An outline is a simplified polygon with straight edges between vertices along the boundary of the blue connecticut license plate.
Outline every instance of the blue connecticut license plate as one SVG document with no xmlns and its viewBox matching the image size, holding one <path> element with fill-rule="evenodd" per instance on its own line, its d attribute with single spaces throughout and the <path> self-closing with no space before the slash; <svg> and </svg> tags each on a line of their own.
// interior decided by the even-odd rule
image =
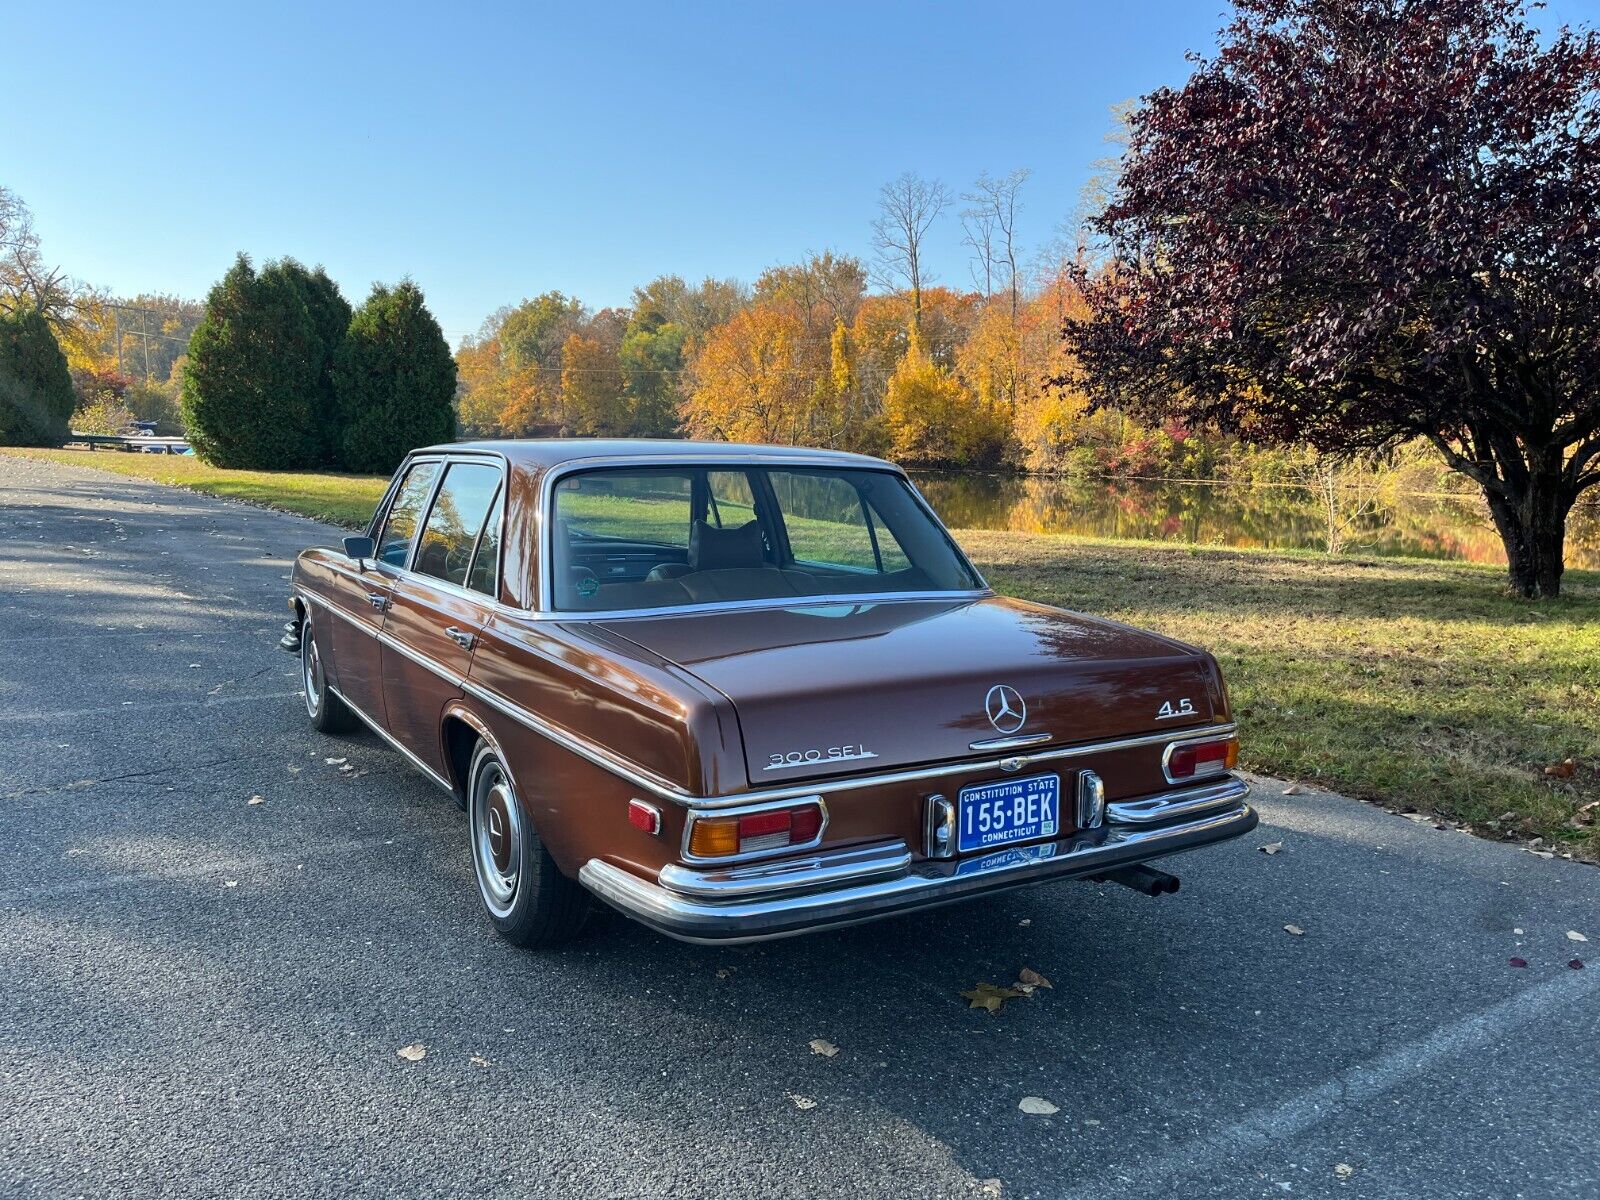
<svg viewBox="0 0 1600 1200">
<path fill-rule="evenodd" d="M 1060 776 L 1050 774 L 976 785 L 962 789 L 958 799 L 958 852 L 964 854 L 1057 835 L 1060 827 Z"/>
</svg>

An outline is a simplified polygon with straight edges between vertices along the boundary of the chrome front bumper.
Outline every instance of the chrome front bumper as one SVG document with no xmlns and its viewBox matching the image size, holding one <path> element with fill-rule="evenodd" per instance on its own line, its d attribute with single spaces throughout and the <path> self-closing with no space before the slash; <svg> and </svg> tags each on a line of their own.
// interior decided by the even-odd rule
<svg viewBox="0 0 1600 1200">
<path fill-rule="evenodd" d="M 807 855 L 796 859 L 709 870 L 667 865 L 654 882 L 599 859 L 591 859 L 580 869 L 579 881 L 600 899 L 651 928 L 684 941 L 725 944 L 761 941 L 863 922 L 1021 886 L 1099 874 L 1247 833 L 1257 824 L 1257 813 L 1244 803 L 1249 785 L 1233 777 L 1195 788 L 1109 805 L 1104 827 L 1078 832 L 1060 840 L 1002 849 L 962 860 L 915 860 L 906 843 L 896 840 Z"/>
</svg>

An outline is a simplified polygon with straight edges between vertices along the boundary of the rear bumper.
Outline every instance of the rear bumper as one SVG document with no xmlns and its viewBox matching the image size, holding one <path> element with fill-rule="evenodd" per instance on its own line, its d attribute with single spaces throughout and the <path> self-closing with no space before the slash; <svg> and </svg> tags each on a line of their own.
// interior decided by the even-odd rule
<svg viewBox="0 0 1600 1200">
<path fill-rule="evenodd" d="M 867 921 L 1022 886 L 1095 875 L 1241 835 L 1257 825 L 1257 813 L 1244 803 L 1249 785 L 1231 777 L 1205 786 L 1110 806 L 1105 826 L 1053 841 L 1000 850 L 965 860 L 915 860 L 906 843 L 897 840 L 808 855 L 798 859 L 711 870 L 668 865 L 654 881 L 599 859 L 592 859 L 579 870 L 580 882 L 600 899 L 658 932 L 686 941 L 708 943 L 754 942 Z"/>
</svg>

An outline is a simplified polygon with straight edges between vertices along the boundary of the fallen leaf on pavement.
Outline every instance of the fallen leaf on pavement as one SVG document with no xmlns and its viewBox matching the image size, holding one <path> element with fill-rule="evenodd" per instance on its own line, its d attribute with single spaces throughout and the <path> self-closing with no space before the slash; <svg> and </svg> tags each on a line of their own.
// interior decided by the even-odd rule
<svg viewBox="0 0 1600 1200">
<path fill-rule="evenodd" d="M 818 1102 L 813 1099 L 794 1093 L 786 1093 L 789 1099 L 794 1103 L 795 1107 L 803 1111 L 807 1111 L 816 1108 Z"/>
<path fill-rule="evenodd" d="M 1287 796 L 1304 794 L 1305 790 L 1300 784 L 1291 784 L 1283 790 L 1282 794 Z"/>
<path fill-rule="evenodd" d="M 1283 928 L 1288 933 L 1295 936 L 1303 936 L 1305 932 L 1302 928 L 1294 924 L 1286 924 Z"/>
<path fill-rule="evenodd" d="M 1580 959 L 1575 958 L 1567 962 L 1568 967 L 1575 970 L 1584 968 L 1584 962 Z"/>
<path fill-rule="evenodd" d="M 1000 1011 L 1006 1000 L 1018 998 L 1025 993 L 1014 988 L 1002 987 L 989 983 L 979 983 L 973 989 L 961 992 L 961 996 L 969 1001 L 969 1009 L 983 1009 L 994 1015 Z"/>
<path fill-rule="evenodd" d="M 1523 958 L 1514 956 L 1508 959 L 1508 964 L 1514 968 L 1526 968 L 1528 964 L 1527 960 Z"/>
<path fill-rule="evenodd" d="M 1354 1169 L 1350 1164 L 1341 1162 L 1334 1167 L 1334 1174 L 1341 1179 L 1348 1179 L 1354 1175 Z"/>
<path fill-rule="evenodd" d="M 1565 934 L 1568 940 L 1576 942 L 1587 942 L 1588 938 L 1583 934 L 1576 931 L 1570 930 Z"/>
<path fill-rule="evenodd" d="M 255 806 L 264 803 L 262 795 L 252 795 L 246 803 L 250 806 Z"/>
<path fill-rule="evenodd" d="M 408 1062 L 418 1062 L 425 1058 L 427 1051 L 423 1043 L 415 1043 L 402 1047 L 396 1051 L 397 1056 Z"/>
<path fill-rule="evenodd" d="M 347 762 L 347 758 L 341 757 L 336 758 L 330 757 L 325 759 L 325 763 L 329 765 L 339 765 Z"/>
<path fill-rule="evenodd" d="M 1534 849 L 1529 847 L 1524 847 L 1525 852 L 1527 852 L 1543 859 L 1553 859 L 1555 856 L 1553 852 Z"/>
<path fill-rule="evenodd" d="M 1020 1101 L 1018 1107 L 1023 1113 L 1030 1115 L 1053 1115 L 1059 1111 L 1058 1106 L 1043 1098 L 1031 1096 L 1026 1096 Z"/>
<path fill-rule="evenodd" d="M 990 1178 L 979 1181 L 978 1186 L 980 1194 L 991 1197 L 998 1197 L 1002 1195 L 1002 1181 L 997 1178 Z"/>
<path fill-rule="evenodd" d="M 1282 842 L 1275 842 L 1260 846 L 1258 849 L 1262 852 L 1269 855 L 1274 855 L 1282 849 Z"/>
<path fill-rule="evenodd" d="M 478 1054 L 472 1054 L 469 1059 L 471 1063 L 481 1068 L 486 1068 L 493 1064 L 485 1057 Z"/>
<path fill-rule="evenodd" d="M 829 1058 L 836 1056 L 839 1052 L 838 1047 L 826 1040 L 818 1038 L 810 1041 L 809 1046 L 812 1053 Z"/>
<path fill-rule="evenodd" d="M 237 880 L 224 880 L 224 887 L 230 889 L 235 888 L 239 885 Z"/>
<path fill-rule="evenodd" d="M 1018 980 L 1019 984 L 1026 985 L 1033 988 L 1040 988 L 1053 989 L 1053 985 L 1048 979 L 1029 968 L 1025 967 L 1020 970 Z"/>
</svg>

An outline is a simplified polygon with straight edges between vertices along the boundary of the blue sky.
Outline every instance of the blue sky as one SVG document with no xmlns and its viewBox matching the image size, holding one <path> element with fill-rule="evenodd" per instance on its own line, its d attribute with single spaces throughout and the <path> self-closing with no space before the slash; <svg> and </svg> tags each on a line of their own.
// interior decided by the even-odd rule
<svg viewBox="0 0 1600 1200">
<path fill-rule="evenodd" d="M 373 282 L 409 275 L 421 284 L 453 344 L 498 306 L 556 288 L 596 306 L 626 303 L 634 285 L 662 273 L 753 278 L 765 267 L 825 248 L 867 256 L 878 187 L 906 169 L 965 188 L 979 172 L 1031 168 L 1022 223 L 1026 241 L 1042 245 L 1072 212 L 1109 126 L 1110 105 L 1187 76 L 1184 51 L 1210 49 L 1226 8 L 1222 0 L 1159 0 L 888 4 L 340 4 L 11 4 L 5 14 L 9 103 L 0 108 L 0 179 L 32 206 L 46 254 L 74 276 L 128 295 L 145 289 L 201 297 L 239 251 L 324 264 L 355 303 Z M 953 213 L 932 239 L 933 265 L 942 282 L 968 284 L 967 257 Z M 1552 0 L 1546 19 L 1596 22 L 1600 0 Z"/>
</svg>

